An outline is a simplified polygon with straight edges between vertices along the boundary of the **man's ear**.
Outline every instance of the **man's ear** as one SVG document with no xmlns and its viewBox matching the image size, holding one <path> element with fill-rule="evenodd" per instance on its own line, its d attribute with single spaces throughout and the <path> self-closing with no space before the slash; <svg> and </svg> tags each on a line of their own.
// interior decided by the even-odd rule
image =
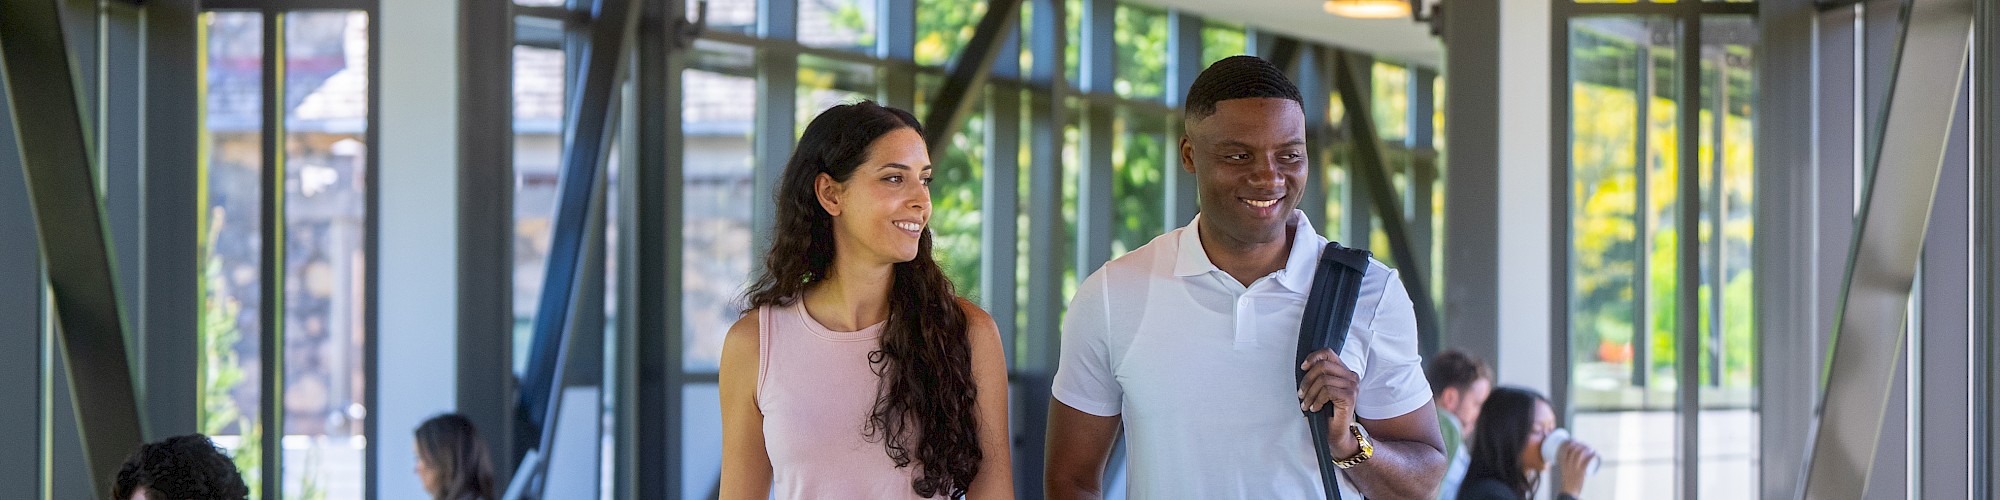
<svg viewBox="0 0 2000 500">
<path fill-rule="evenodd" d="M 1436 395 L 1436 400 L 1439 405 L 1451 411 L 1456 411 L 1458 405 L 1463 396 L 1462 392 L 1456 387 L 1446 387 Z"/>
<path fill-rule="evenodd" d="M 841 202 L 839 197 L 844 190 L 844 186 L 835 180 L 828 174 L 821 172 L 815 179 L 814 191 L 821 206 L 829 215 L 836 216 L 841 215 Z"/>
<path fill-rule="evenodd" d="M 1194 163 L 1192 159 L 1193 152 L 1191 143 L 1184 132 L 1179 141 L 1179 151 L 1181 163 L 1184 170 L 1189 173 L 1195 173 Z"/>
</svg>

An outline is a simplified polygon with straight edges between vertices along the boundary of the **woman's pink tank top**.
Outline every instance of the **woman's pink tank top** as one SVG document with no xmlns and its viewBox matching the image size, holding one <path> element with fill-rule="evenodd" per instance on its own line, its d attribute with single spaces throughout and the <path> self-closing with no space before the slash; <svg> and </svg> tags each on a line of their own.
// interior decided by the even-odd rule
<svg viewBox="0 0 2000 500">
<path fill-rule="evenodd" d="M 869 363 L 869 354 L 877 349 L 884 324 L 877 324 L 855 332 L 834 332 L 812 319 L 800 301 L 785 307 L 766 306 L 758 308 L 760 348 L 757 402 L 764 417 L 763 432 L 773 471 L 773 497 L 779 499 L 880 499 L 917 498 L 911 484 L 917 464 L 898 469 L 886 453 L 879 436 L 872 440 L 864 434 L 880 380 Z"/>
</svg>

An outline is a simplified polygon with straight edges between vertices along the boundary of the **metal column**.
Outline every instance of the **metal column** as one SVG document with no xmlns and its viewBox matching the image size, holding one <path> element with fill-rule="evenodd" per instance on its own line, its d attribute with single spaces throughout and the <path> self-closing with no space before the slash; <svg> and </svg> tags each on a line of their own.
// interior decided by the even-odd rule
<svg viewBox="0 0 2000 500">
<path fill-rule="evenodd" d="M 14 129 L 37 222 L 37 231 L 59 326 L 59 344 L 66 363 L 90 476 L 104 492 L 126 454 L 144 438 L 144 422 L 128 364 L 124 318 L 118 300 L 102 209 L 92 177 L 94 163 L 77 84 L 77 71 L 72 67 L 58 13 L 59 0 L 23 1 L 0 3 L 0 56 L 4 56 L 6 85 L 12 98 L 10 109 L 15 124 L 29 117 L 37 126 Z"/>
</svg>

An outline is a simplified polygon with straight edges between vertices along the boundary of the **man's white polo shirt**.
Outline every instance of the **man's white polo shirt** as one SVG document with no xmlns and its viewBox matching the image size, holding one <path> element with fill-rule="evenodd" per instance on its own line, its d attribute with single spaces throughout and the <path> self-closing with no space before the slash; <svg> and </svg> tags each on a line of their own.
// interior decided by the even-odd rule
<svg viewBox="0 0 2000 500">
<path fill-rule="evenodd" d="M 1299 326 L 1320 250 L 1325 244 L 1301 211 L 1292 216 L 1296 234 L 1285 268 L 1244 286 L 1211 263 L 1196 233 L 1200 218 L 1102 266 L 1079 286 L 1063 323 L 1061 359 L 1051 393 L 1062 403 L 1091 415 L 1121 416 L 1126 435 L 1128 490 L 1135 499 L 1324 499 L 1315 456 L 1297 397 L 1295 353 Z M 1415 411 L 1432 398 L 1422 371 L 1412 304 L 1394 269 L 1370 260 L 1341 359 L 1362 378 L 1355 413 L 1365 419 L 1388 419 Z M 1362 498 L 1342 476 L 1343 498 Z"/>
</svg>

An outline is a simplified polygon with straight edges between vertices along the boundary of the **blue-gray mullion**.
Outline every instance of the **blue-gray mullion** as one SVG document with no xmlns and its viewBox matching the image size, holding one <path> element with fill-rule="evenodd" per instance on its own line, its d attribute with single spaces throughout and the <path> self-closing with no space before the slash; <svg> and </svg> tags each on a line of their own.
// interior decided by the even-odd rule
<svg viewBox="0 0 2000 500">
<path fill-rule="evenodd" d="M 1327 227 L 1329 184 L 1333 166 L 1329 161 L 1338 125 L 1333 123 L 1329 112 L 1331 96 L 1327 73 L 1321 69 L 1331 65 L 1328 49 L 1321 47 L 1309 47 L 1294 61 L 1291 75 L 1301 92 L 1309 166 L 1309 171 L 1298 206 L 1308 219 L 1321 228 Z"/>
<path fill-rule="evenodd" d="M 1021 128 L 1021 91 L 1015 85 L 987 85 L 988 124 L 985 128 L 985 178 L 981 185 L 983 202 L 980 235 L 981 257 L 979 298 L 997 326 L 1010 372 L 1019 358 L 1015 340 L 1020 330 L 1016 313 L 1019 307 L 1017 292 L 1019 285 L 1018 278 L 1020 187 L 1019 183 Z"/>
<path fill-rule="evenodd" d="M 1995 175 L 1975 175 L 1974 214 L 1974 315 L 1972 396 L 1974 400 L 1972 469 L 1973 481 L 1971 496 L 1975 498 L 1992 498 L 1997 492 L 1993 482 L 2000 477 L 2000 460 L 1996 460 L 1995 452 L 2000 449 L 2000 433 L 1994 432 L 2000 421 L 1996 419 L 1995 407 L 2000 396 L 2000 370 L 1996 370 L 1995 320 L 2000 317 L 2000 303 L 1996 303 L 1996 291 L 2000 291 L 2000 278 L 1996 278 L 1996 257 L 2000 255 L 2000 244 L 1995 243 L 2000 234 L 2000 186 Z M 2000 162 L 1995 162 L 1996 144 L 2000 141 L 2000 100 L 1992 96 L 2000 95 L 2000 60 L 1991 48 L 2000 46 L 2000 4 L 1981 2 L 1977 8 L 1978 14 L 1975 32 L 1975 70 L 1973 78 L 1974 133 L 1973 172 L 2000 172 Z"/>
<path fill-rule="evenodd" d="M 512 264 L 514 186 L 512 89 L 514 33 L 510 2 L 488 5 L 462 1 L 458 9 L 459 69 L 457 77 L 461 107 L 457 119 L 457 179 L 456 360 L 455 411 L 465 415 L 491 440 L 495 477 L 512 477 L 519 451 L 512 446 L 514 385 L 513 353 Z"/>
<path fill-rule="evenodd" d="M 1694 466 L 1700 451 L 1699 386 L 1699 317 L 1700 251 L 1699 230 L 1701 205 L 1699 140 L 1682 140 L 1677 143 L 1678 151 L 1675 230 L 1679 236 L 1675 241 L 1676 266 L 1675 271 L 1677 409 L 1677 487 L 1682 496 L 1691 498 L 1699 496 L 1699 467 Z M 1682 16 L 1677 19 L 1680 30 L 1676 58 L 1678 82 L 1676 102 L 1678 137 L 1699 137 L 1700 119 L 1702 25 L 1698 16 Z"/>
<path fill-rule="evenodd" d="M 140 269 L 147 292 L 138 299 L 138 321 L 144 331 L 142 347 L 146 387 L 143 393 L 153 438 L 198 432 L 197 380 L 196 362 L 199 358 L 200 275 L 189 267 L 199 262 L 200 178 L 200 127 L 200 100 L 185 97 L 199 94 L 201 75 L 194 71 L 199 62 L 199 4 L 194 0 L 151 0 L 143 10 L 143 58 L 145 68 L 142 106 L 134 120 L 142 122 L 143 205 L 140 216 L 144 246 Z"/>
<path fill-rule="evenodd" d="M 1165 102 L 1167 106 L 1176 110 L 1184 106 L 1185 91 L 1204 68 L 1207 61 L 1202 61 L 1204 46 L 1203 29 L 1204 23 L 1201 18 L 1175 9 L 1168 14 L 1169 31 Z M 1169 199 L 1166 205 L 1166 227 L 1175 228 L 1188 224 L 1198 210 L 1198 198 L 1194 176 L 1184 171 L 1178 144 L 1185 133 L 1179 112 L 1173 112 L 1167 118 L 1168 137 L 1164 144 L 1167 149 L 1165 167 L 1165 184 Z"/>
<path fill-rule="evenodd" d="M 12 382 L 0 385 L 0 400 L 14 402 L 0 407 L 0 428 L 13 429 L 17 436 L 36 436 L 30 440 L 16 440 L 15 445 L 0 452 L 0 483 L 26 486 L 25 492 L 42 499 L 43 446 L 41 441 L 44 425 L 41 411 L 45 398 L 43 391 L 45 366 L 42 362 L 42 296 L 45 289 L 36 236 L 0 238 L 0 330 L 15 333 L 0 336 L 0 378 Z M 15 143 L 14 121 L 5 82 L 0 80 L 0 235 L 35 235 L 35 220 L 25 178 L 13 173 L 21 171 L 19 151 Z"/>
<path fill-rule="evenodd" d="M 621 219 L 629 260 L 621 258 L 621 292 L 617 402 L 619 443 L 615 498 L 675 499 L 682 490 L 674 486 L 694 478 L 679 477 L 683 462 L 681 426 L 683 374 L 682 302 L 678 299 L 682 274 L 684 208 L 678 197 L 683 191 L 683 136 L 681 113 L 683 91 L 679 78 L 686 63 L 686 47 L 674 43 L 689 26 L 673 21 L 643 23 L 634 47 L 636 65 L 632 70 L 635 94 L 656 97 L 628 102 L 635 114 L 631 160 L 623 166 Z M 685 1 L 645 2 L 644 19 L 684 20 Z"/>
<path fill-rule="evenodd" d="M 1651 192 L 1650 134 L 1651 102 L 1655 92 L 1655 66 L 1650 42 L 1637 44 L 1635 52 L 1636 83 L 1634 123 L 1635 187 L 1634 224 L 1637 247 L 1632 278 L 1633 322 L 1630 334 L 1633 355 L 1631 359 L 1631 386 L 1643 390 L 1648 386 L 1651 369 L 1651 352 L 1652 306 L 1650 289 L 1652 260 L 1650 256 L 1654 240 Z"/>
<path fill-rule="evenodd" d="M 1920 0 L 1910 5 L 1902 47 L 1903 57 L 1897 57 L 1894 86 L 1889 92 L 1887 111 L 1878 129 L 1880 145 L 1867 159 L 1873 164 L 1852 249 L 1834 351 L 1828 371 L 1803 494 L 1811 498 L 1848 497 L 1861 493 L 1874 461 L 1873 445 L 1880 432 L 1889 388 L 1880 383 L 1880 374 L 1893 369 L 1897 357 L 1881 355 L 1901 351 L 1904 314 L 1931 204 L 1910 201 L 1934 199 L 1944 149 L 1940 140 L 1947 135 L 1968 52 L 1973 2 L 1962 0 Z"/>
<path fill-rule="evenodd" d="M 1764 117 L 1790 117 L 1786 120 L 1756 119 L 1755 216 L 1757 231 L 1751 247 L 1754 272 L 1756 358 L 1757 451 L 1758 498 L 1777 498 L 1794 496 L 1804 454 L 1784 450 L 1805 450 L 1806 429 L 1796 424 L 1811 416 L 1818 372 L 1820 316 L 1814 313 L 1820 292 L 1817 277 L 1821 238 L 1815 236 L 1828 225 L 1820 222 L 1824 191 L 1818 188 L 1831 169 L 1819 150 L 1829 137 L 1844 137 L 1849 125 L 1840 125 L 1844 100 L 1840 98 L 1842 62 L 1851 70 L 1852 48 L 1843 53 L 1827 39 L 1839 27 L 1805 0 L 1768 1 L 1758 20 L 1761 43 L 1756 56 L 1756 113 Z"/>
<path fill-rule="evenodd" d="M 1110 259 L 1111 241 L 1115 236 L 1113 151 L 1115 144 L 1113 124 L 1115 110 L 1108 104 L 1086 100 L 1081 107 L 1080 135 L 1077 174 L 1078 203 L 1075 267 L 1076 279 L 1081 280 Z M 1079 48 L 1082 91 L 1109 94 L 1112 90 L 1116 66 L 1115 21 L 1116 0 L 1083 0 L 1081 44 Z"/>
<path fill-rule="evenodd" d="M 1451 200 L 1444 207 L 1444 233 L 1452 236 L 1439 266 L 1451 274 L 1451 285 L 1443 290 L 1443 310 L 1448 312 L 1443 337 L 1451 340 L 1451 347 L 1489 361 L 1497 371 L 1499 367 L 1499 312 L 1496 298 L 1500 292 L 1498 251 L 1500 166 L 1492 159 L 1499 157 L 1499 90 L 1490 83 L 1500 79 L 1499 18 L 1500 8 L 1496 2 L 1465 2 L 1452 4 L 1452 15 L 1437 18 L 1444 24 L 1444 38 L 1455 41 L 1452 49 L 1444 54 L 1444 66 L 1451 75 L 1444 83 L 1450 115 L 1444 125 L 1446 148 L 1454 153 L 1444 157 L 1445 189 Z M 1561 270 L 1567 241 L 1555 239 L 1552 269 Z M 1551 170 L 1560 173 L 1568 169 L 1560 154 L 1565 147 L 1554 145 Z M 1565 305 L 1566 281 L 1555 281 L 1553 304 Z M 1553 110 L 1563 106 L 1562 85 L 1550 85 Z M 1562 337 L 1568 329 L 1564 321 L 1551 322 L 1551 337 Z M 1567 39 L 1566 20 L 1553 22 L 1557 40 Z M 1558 124 L 1567 119 L 1561 111 L 1550 113 Z M 1566 81 L 1567 75 L 1557 72 L 1552 81 Z M 1550 203 L 1559 205 L 1566 196 L 1554 196 Z M 1566 318 L 1568 311 L 1563 312 L 1551 318 Z M 1566 214 L 1557 220 L 1567 223 Z"/>
<path fill-rule="evenodd" d="M 0 55 L 6 62 L 6 80 L 14 123 L 32 116 L 37 126 L 14 130 L 35 216 L 41 252 L 45 259 L 70 380 L 90 476 L 104 491 L 125 454 L 143 439 L 145 423 L 134 390 L 125 341 L 123 314 L 119 305 L 104 218 L 92 174 L 95 170 L 80 97 L 59 14 L 60 0 L 0 2 L 0 43 Z"/>
<path fill-rule="evenodd" d="M 1064 59 L 1066 39 L 1064 3 L 1060 0 L 1040 0 L 1033 9 L 1030 48 L 1035 61 L 1029 80 L 1047 85 L 1047 92 L 1029 92 L 1029 158 L 1027 216 L 1030 265 L 1025 299 L 1026 323 L 1021 326 L 1026 338 L 1026 352 L 1017 352 L 1015 363 L 1020 375 L 1015 413 L 1030 419 L 1047 414 L 1051 400 L 1049 390 L 1060 352 L 1060 318 L 1065 304 L 1061 296 L 1064 246 L 1070 240 L 1062 221 L 1063 131 L 1067 123 L 1065 97 L 1068 93 Z M 1043 483 L 1046 426 L 1026 426 L 1019 438 L 1022 446 L 1014 457 L 1016 486 L 1030 488 Z"/>
<path fill-rule="evenodd" d="M 259 285 L 259 384 L 261 399 L 257 418 L 262 430 L 259 444 L 263 459 L 260 466 L 261 497 L 268 499 L 284 498 L 282 477 L 284 424 L 285 326 L 285 219 L 283 207 L 285 202 L 284 121 L 286 103 L 282 70 L 285 57 L 285 14 L 271 9 L 263 12 L 261 79 L 262 124 L 259 193 L 260 228 Z"/>
</svg>

